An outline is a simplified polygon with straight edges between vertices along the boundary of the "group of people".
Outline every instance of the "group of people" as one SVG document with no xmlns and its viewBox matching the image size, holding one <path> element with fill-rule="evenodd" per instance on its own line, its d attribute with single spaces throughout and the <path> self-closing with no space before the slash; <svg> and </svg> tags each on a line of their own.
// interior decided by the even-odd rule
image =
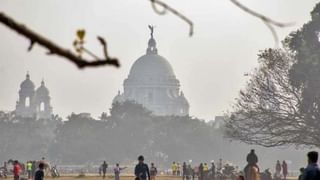
<svg viewBox="0 0 320 180">
<path fill-rule="evenodd" d="M 275 169 L 275 173 L 274 177 L 276 177 L 273 179 L 280 179 L 281 177 L 282 176 L 284 180 L 286 180 L 286 179 L 288 175 L 288 166 L 285 160 L 282 161 L 282 165 L 278 159 L 276 165 Z"/>
<path fill-rule="evenodd" d="M 174 176 L 181 176 L 181 166 L 179 162 L 175 163 L 177 162 L 173 162 L 171 166 L 172 174 Z"/>
<path fill-rule="evenodd" d="M 212 160 L 211 165 L 210 169 L 209 166 L 207 163 L 200 163 L 199 167 L 198 168 L 198 172 L 197 174 L 199 178 L 199 180 L 210 180 L 208 179 L 214 180 L 215 178 L 216 170 L 214 162 Z M 193 178 L 194 180 L 194 177 Z"/>
<path fill-rule="evenodd" d="M 36 171 L 38 167 L 37 168 L 37 164 L 40 164 L 38 163 L 35 161 L 27 161 L 26 166 L 25 164 L 26 169 L 25 167 L 27 173 L 28 179 L 33 179 L 35 176 Z"/>
<path fill-rule="evenodd" d="M 144 163 L 144 158 L 143 156 L 139 156 L 138 159 L 138 163 L 135 168 L 135 174 L 136 180 L 146 180 L 148 177 L 148 180 L 155 180 L 155 178 L 158 172 L 156 167 L 155 167 L 154 163 L 151 163 L 150 169 L 148 165 Z M 117 163 L 113 170 L 115 180 L 120 180 L 120 175 L 122 170 L 126 169 L 128 167 L 119 167 L 121 166 Z M 105 160 L 102 165 L 99 168 L 99 173 L 102 178 L 105 179 L 108 167 L 108 165 Z"/>
<path fill-rule="evenodd" d="M 320 169 L 318 165 L 318 152 L 314 151 L 312 151 L 307 154 L 308 162 L 308 164 L 306 168 L 302 168 L 300 169 L 300 173 L 301 173 L 298 180 L 320 180 Z M 257 162 L 258 164 L 258 158 L 253 149 L 247 156 L 247 161 L 248 163 L 244 170 L 244 176 L 240 175 L 238 179 L 241 180 L 260 180 L 260 172 Z M 276 164 L 276 171 L 274 179 L 279 180 L 277 179 L 281 180 L 281 169 L 282 171 L 283 179 L 286 179 L 288 174 L 288 166 L 286 162 L 284 160 L 281 165 L 279 159 Z M 272 180 L 271 175 L 270 175 L 266 177 L 268 180 Z"/>
<path fill-rule="evenodd" d="M 191 163 L 187 164 L 185 161 L 180 168 L 180 166 L 179 163 L 173 162 L 171 168 L 174 176 L 182 176 L 182 180 L 194 180 L 197 175 L 199 180 L 213 180 L 217 177 L 217 173 L 222 169 L 222 160 L 220 159 L 217 169 L 213 160 L 210 167 L 207 163 L 200 163 L 200 165 L 194 168 L 191 167 Z M 258 158 L 254 150 L 250 150 L 252 151 L 247 155 L 247 165 L 244 169 L 243 173 L 240 173 L 237 178 L 239 180 L 263 180 L 266 178 L 270 180 L 272 179 L 269 173 L 265 174 L 269 176 L 260 176 L 260 170 L 258 164 Z M 307 154 L 308 160 L 308 167 L 299 169 L 301 173 L 298 180 L 320 180 L 320 169 L 318 165 L 318 152 L 312 151 Z M 144 161 L 144 157 L 139 155 L 137 164 L 134 170 L 135 180 L 154 180 L 158 173 L 156 166 L 152 162 L 150 168 Z M 36 163 L 33 161 L 28 161 L 26 164 L 26 169 L 28 173 L 28 179 L 43 180 L 45 175 L 44 170 L 46 164 L 40 161 L 36 171 Z M 286 179 L 288 174 L 288 166 L 285 160 L 281 164 L 279 159 L 276 164 L 276 174 L 282 174 L 284 179 Z M 13 167 L 12 171 L 14 180 L 21 180 L 20 177 L 21 176 L 23 163 L 19 163 L 16 159 L 13 163 Z M 121 167 L 117 163 L 114 169 L 115 180 L 120 180 L 120 172 L 127 167 Z M 106 176 L 107 169 L 108 165 L 105 160 L 100 167 L 100 172 L 104 179 Z M 179 169 L 182 168 L 182 173 Z"/>
<path fill-rule="evenodd" d="M 52 177 L 58 177 L 60 176 L 56 166 L 55 166 L 51 168 L 48 162 L 46 162 L 44 157 L 42 157 L 42 159 L 38 161 L 34 161 L 30 160 L 25 163 L 21 162 L 17 160 L 13 160 L 11 159 L 5 162 L 4 163 L 3 167 L 0 167 L 0 177 L 7 178 L 8 173 L 12 174 L 14 179 L 15 180 L 23 180 L 21 179 L 29 180 L 33 179 L 38 180 L 43 179 L 43 175 L 48 175 L 51 173 Z"/>
<path fill-rule="evenodd" d="M 101 166 L 100 165 L 99 171 L 100 177 L 102 174 L 102 178 L 105 179 L 108 167 L 108 165 L 105 160 Z M 115 180 L 119 180 L 120 178 L 120 174 L 122 170 L 126 169 L 126 167 L 119 167 L 121 166 L 117 163 L 114 169 L 113 169 L 115 177 Z"/>
<path fill-rule="evenodd" d="M 39 164 L 37 168 L 37 169 L 34 167 L 32 166 L 36 164 L 29 161 L 28 161 L 27 165 L 28 179 L 41 180 L 45 179 L 44 178 L 44 170 L 45 164 L 41 162 Z M 13 170 L 12 168 L 13 175 L 13 179 L 16 180 L 20 180 L 21 176 L 23 173 L 23 168 L 24 164 L 18 162 L 20 161 L 17 160 L 13 161 Z M 33 171 L 34 168 L 34 173 Z"/>
<path fill-rule="evenodd" d="M 182 166 L 179 165 L 181 164 L 174 162 L 173 162 L 171 166 L 172 174 L 174 176 L 182 176 L 182 179 L 185 180 L 194 180 L 196 176 L 197 178 L 198 176 L 199 180 L 213 180 L 215 179 L 216 171 L 216 167 L 213 160 L 212 162 L 211 160 L 211 166 L 209 167 L 210 166 L 206 163 L 200 163 L 199 166 L 192 167 L 190 163 L 183 162 Z"/>
</svg>

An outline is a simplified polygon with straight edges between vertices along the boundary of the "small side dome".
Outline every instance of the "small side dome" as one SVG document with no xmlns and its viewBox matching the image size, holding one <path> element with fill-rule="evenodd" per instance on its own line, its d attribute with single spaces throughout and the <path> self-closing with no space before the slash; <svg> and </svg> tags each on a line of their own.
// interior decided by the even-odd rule
<svg viewBox="0 0 320 180">
<path fill-rule="evenodd" d="M 45 87 L 45 84 L 43 80 L 42 79 L 41 85 L 36 91 L 37 95 L 40 95 L 45 96 L 49 95 L 49 91 L 47 87 Z"/>
<path fill-rule="evenodd" d="M 189 103 L 187 99 L 185 97 L 183 92 L 182 91 L 179 97 L 179 100 L 182 104 L 189 105 Z"/>
<path fill-rule="evenodd" d="M 115 96 L 112 103 L 113 103 L 113 104 L 118 102 L 119 103 L 124 102 L 124 98 L 122 94 L 121 94 L 119 90 L 117 96 Z"/>
<path fill-rule="evenodd" d="M 20 88 L 23 89 L 32 89 L 32 91 L 35 87 L 34 83 L 30 80 L 30 76 L 29 73 L 27 73 L 26 78 L 20 85 Z"/>
</svg>

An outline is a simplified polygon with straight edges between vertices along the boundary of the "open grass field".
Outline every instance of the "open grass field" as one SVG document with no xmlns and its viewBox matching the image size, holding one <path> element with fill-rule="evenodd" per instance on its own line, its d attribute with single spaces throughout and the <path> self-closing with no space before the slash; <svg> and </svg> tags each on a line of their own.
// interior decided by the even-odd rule
<svg viewBox="0 0 320 180">
<path fill-rule="evenodd" d="M 87 176 L 83 177 L 71 176 L 63 176 L 59 178 L 52 178 L 48 177 L 44 179 L 47 180 L 79 180 L 103 180 L 102 177 L 96 176 Z M 156 180 L 182 180 L 182 178 L 181 177 L 167 176 L 158 176 L 157 175 Z M 125 176 L 121 176 L 120 180 L 134 180 L 134 177 L 130 175 L 123 175 Z M 109 175 L 104 179 L 107 180 L 114 180 L 114 177 L 110 175 Z M 293 178 L 288 178 L 288 180 L 297 180 L 297 178 L 295 178 L 291 177 Z"/>
</svg>

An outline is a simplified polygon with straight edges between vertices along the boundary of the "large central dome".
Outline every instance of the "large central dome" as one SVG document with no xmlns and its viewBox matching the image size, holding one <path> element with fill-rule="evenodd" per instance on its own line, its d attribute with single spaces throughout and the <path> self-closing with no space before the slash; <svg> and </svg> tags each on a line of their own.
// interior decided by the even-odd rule
<svg viewBox="0 0 320 180">
<path fill-rule="evenodd" d="M 149 40 L 147 49 L 146 54 L 137 59 L 132 66 L 128 78 L 124 82 L 124 92 L 117 95 L 114 99 L 113 103 L 120 102 L 120 103 L 128 100 L 137 102 L 137 103 L 141 104 L 148 109 L 155 115 L 172 115 L 183 116 L 188 115 L 189 111 L 189 106 L 188 102 L 180 89 L 180 85 L 179 81 L 175 76 L 173 69 L 168 61 L 163 57 L 159 55 L 156 46 L 156 42 L 153 36 L 153 27 L 149 26 L 151 33 L 151 37 Z"/>
<path fill-rule="evenodd" d="M 163 77 L 175 78 L 175 76 L 172 68 L 169 62 L 163 57 L 157 54 L 147 54 L 142 56 L 137 60 L 136 60 L 131 69 L 129 74 L 129 78 L 152 76 Z"/>
</svg>

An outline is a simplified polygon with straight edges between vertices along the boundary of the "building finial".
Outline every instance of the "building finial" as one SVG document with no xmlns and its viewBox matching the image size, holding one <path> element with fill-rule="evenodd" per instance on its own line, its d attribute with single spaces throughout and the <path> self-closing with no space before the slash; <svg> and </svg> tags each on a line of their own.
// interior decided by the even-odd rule
<svg viewBox="0 0 320 180">
<path fill-rule="evenodd" d="M 41 86 L 44 86 L 45 85 L 44 78 L 43 79 L 42 77 Z"/>
<path fill-rule="evenodd" d="M 154 26 L 152 25 L 148 25 L 149 28 L 151 33 L 150 32 L 151 38 L 153 38 Z"/>
<path fill-rule="evenodd" d="M 26 78 L 26 79 L 30 79 L 29 71 L 27 71 Z"/>
<path fill-rule="evenodd" d="M 148 25 L 148 27 L 150 30 L 150 36 L 151 36 L 148 42 L 147 54 L 157 54 L 156 42 L 153 36 L 154 30 L 154 26 L 152 25 Z"/>
</svg>

